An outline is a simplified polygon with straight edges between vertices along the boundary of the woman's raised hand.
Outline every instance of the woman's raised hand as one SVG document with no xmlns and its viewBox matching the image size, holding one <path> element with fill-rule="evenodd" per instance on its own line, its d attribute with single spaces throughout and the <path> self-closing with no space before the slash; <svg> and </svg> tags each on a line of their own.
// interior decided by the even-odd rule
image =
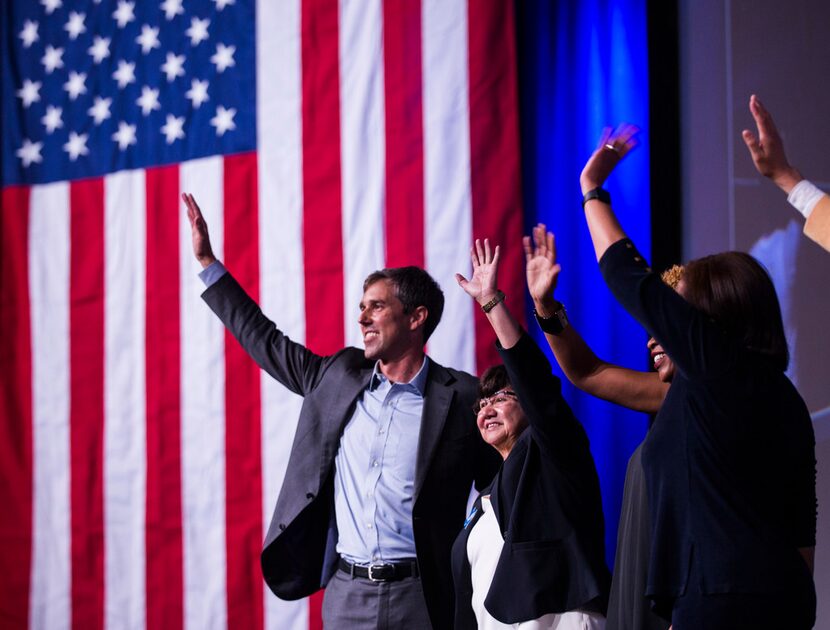
<svg viewBox="0 0 830 630">
<path fill-rule="evenodd" d="M 621 123 L 614 131 L 610 127 L 604 128 L 597 147 L 587 162 L 580 176 L 580 183 L 583 194 L 596 188 L 601 187 L 610 174 L 623 157 L 637 145 L 636 135 L 639 130 L 636 126 L 626 123 Z"/>
<path fill-rule="evenodd" d="M 468 280 L 460 274 L 456 274 L 456 280 L 463 290 L 480 304 L 485 304 L 494 298 L 498 289 L 497 284 L 497 277 L 499 257 L 499 246 L 492 250 L 488 239 L 484 239 L 483 246 L 480 240 L 476 238 L 475 243 L 470 252 L 473 269 L 472 277 Z"/>
<path fill-rule="evenodd" d="M 532 236 L 526 236 L 523 240 L 526 262 L 526 273 L 528 289 L 539 311 L 538 305 L 546 305 L 550 308 L 554 303 L 553 295 L 561 267 L 556 261 L 555 237 L 553 233 L 547 231 L 545 224 L 539 223 L 532 231 Z"/>
</svg>

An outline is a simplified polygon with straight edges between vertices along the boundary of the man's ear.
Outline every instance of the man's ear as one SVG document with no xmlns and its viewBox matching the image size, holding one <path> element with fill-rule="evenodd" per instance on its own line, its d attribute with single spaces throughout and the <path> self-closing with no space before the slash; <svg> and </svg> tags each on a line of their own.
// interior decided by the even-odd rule
<svg viewBox="0 0 830 630">
<path fill-rule="evenodd" d="M 428 317 L 428 309 L 422 305 L 417 307 L 410 312 L 410 330 L 415 330 L 425 324 Z"/>
</svg>

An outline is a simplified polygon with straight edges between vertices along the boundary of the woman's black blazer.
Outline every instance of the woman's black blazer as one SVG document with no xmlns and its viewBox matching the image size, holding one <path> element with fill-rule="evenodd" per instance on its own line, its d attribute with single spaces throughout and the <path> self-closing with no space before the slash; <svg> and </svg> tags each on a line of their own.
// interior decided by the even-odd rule
<svg viewBox="0 0 830 630">
<path fill-rule="evenodd" d="M 542 615 L 586 607 L 605 613 L 610 577 L 604 558 L 604 524 L 599 481 L 585 431 L 563 398 L 559 379 L 552 375 L 548 360 L 526 332 L 513 348 L 499 350 L 514 390 L 517 394 L 530 425 L 520 437 L 490 486 L 481 495 L 490 494 L 494 511 L 504 537 L 504 544 L 485 604 L 491 615 L 505 624 L 535 619 Z M 480 496 L 469 519 L 453 545 L 452 561 L 456 595 L 455 628 L 476 628 L 476 622 L 471 604 L 472 586 L 467 551 L 468 534 L 481 515 Z"/>
</svg>

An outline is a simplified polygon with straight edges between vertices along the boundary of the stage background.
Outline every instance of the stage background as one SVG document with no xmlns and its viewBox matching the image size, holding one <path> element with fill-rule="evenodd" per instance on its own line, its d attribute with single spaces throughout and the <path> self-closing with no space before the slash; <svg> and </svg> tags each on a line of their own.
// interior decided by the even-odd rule
<svg viewBox="0 0 830 630">
<path fill-rule="evenodd" d="M 830 75 L 830 43 L 826 28 L 830 21 L 830 4 L 821 0 L 806 0 L 785 5 L 771 0 L 684 0 L 679 3 L 682 163 L 683 257 L 687 259 L 729 249 L 749 251 L 769 268 L 780 298 L 792 355 L 789 375 L 803 395 L 812 414 L 817 443 L 819 512 L 815 574 L 818 602 L 817 628 L 830 629 L 830 371 L 827 359 L 830 354 L 830 338 L 826 326 L 830 313 L 830 255 L 802 234 L 803 219 L 774 185 L 757 175 L 740 134 L 742 129 L 755 127 L 747 106 L 751 94 L 756 93 L 772 114 L 782 135 L 789 159 L 810 181 L 830 192 L 830 165 L 825 144 L 830 135 L 830 85 L 822 78 Z"/>
</svg>

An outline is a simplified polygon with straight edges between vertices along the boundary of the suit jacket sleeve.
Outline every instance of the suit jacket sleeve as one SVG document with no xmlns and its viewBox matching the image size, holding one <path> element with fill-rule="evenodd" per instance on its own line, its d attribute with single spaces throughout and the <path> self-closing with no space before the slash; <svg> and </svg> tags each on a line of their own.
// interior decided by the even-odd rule
<svg viewBox="0 0 830 630">
<path fill-rule="evenodd" d="M 230 274 L 226 274 L 201 294 L 204 300 L 239 342 L 243 348 L 261 368 L 293 392 L 300 395 L 308 394 L 319 383 L 323 373 L 331 361 L 331 357 L 322 357 L 312 352 L 302 345 L 291 340 L 266 317 L 258 306 Z"/>
</svg>

